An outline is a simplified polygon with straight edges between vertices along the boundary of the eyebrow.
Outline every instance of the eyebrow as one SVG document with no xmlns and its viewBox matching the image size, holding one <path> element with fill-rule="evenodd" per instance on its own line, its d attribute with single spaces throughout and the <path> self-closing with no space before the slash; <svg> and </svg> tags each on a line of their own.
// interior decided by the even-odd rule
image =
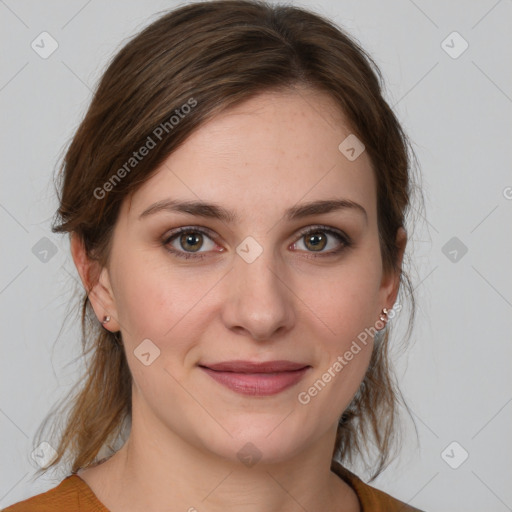
<svg viewBox="0 0 512 512">
<path fill-rule="evenodd" d="M 240 220 L 238 215 L 234 212 L 214 203 L 199 201 L 180 201 L 172 199 L 164 199 L 153 204 L 143 211 L 139 216 L 139 220 L 162 211 L 191 214 L 196 216 L 221 220 L 226 223 L 234 223 Z M 318 200 L 294 206 L 286 210 L 284 214 L 284 219 L 288 221 L 296 220 L 315 215 L 329 213 L 344 210 L 350 210 L 360 212 L 364 217 L 367 224 L 368 218 L 366 210 L 359 204 L 351 200 L 345 199 L 332 199 L 330 200 Z"/>
</svg>

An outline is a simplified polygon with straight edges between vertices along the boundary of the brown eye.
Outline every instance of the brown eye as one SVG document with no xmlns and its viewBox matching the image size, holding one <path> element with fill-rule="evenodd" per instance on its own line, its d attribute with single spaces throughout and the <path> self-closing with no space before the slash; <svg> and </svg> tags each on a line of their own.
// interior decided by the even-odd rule
<svg viewBox="0 0 512 512">
<path fill-rule="evenodd" d="M 162 241 L 164 247 L 175 256 L 187 258 L 202 258 L 206 256 L 206 253 L 211 252 L 216 249 L 216 245 L 213 239 L 216 236 L 211 231 L 204 228 L 198 228 L 184 227 L 176 230 L 172 233 L 167 235 Z M 223 252 L 221 249 L 214 252 Z"/>
<path fill-rule="evenodd" d="M 197 232 L 188 232 L 190 233 L 185 233 L 180 236 L 180 244 L 183 249 L 187 251 L 195 252 L 200 249 L 203 243 L 203 236 Z"/>
<path fill-rule="evenodd" d="M 300 238 L 293 245 L 293 249 L 306 253 L 311 253 L 309 257 L 324 257 L 333 256 L 340 253 L 348 248 L 352 247 L 352 240 L 343 232 L 332 228 L 321 226 L 316 226 L 305 230 L 299 233 Z M 311 254 L 312 253 L 319 253 L 317 254 Z"/>
<path fill-rule="evenodd" d="M 307 248 L 313 251 L 320 251 L 324 249 L 327 244 L 327 238 L 323 232 L 319 231 L 317 232 L 313 232 L 308 234 L 304 236 L 305 244 Z"/>
</svg>

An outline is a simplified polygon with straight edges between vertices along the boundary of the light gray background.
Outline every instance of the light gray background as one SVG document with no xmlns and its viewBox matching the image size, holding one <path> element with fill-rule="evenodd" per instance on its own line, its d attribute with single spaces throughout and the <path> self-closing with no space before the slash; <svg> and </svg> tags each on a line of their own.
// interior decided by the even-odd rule
<svg viewBox="0 0 512 512">
<path fill-rule="evenodd" d="M 512 352 L 511 337 L 512 283 L 511 260 L 512 181 L 511 164 L 512 75 L 511 0 L 445 1 L 396 0 L 304 1 L 299 4 L 324 14 L 345 28 L 369 51 L 381 68 L 387 83 L 387 97 L 412 140 L 422 166 L 426 213 L 407 251 L 417 264 L 412 273 L 419 301 L 419 313 L 410 349 L 397 358 L 402 390 L 413 412 L 421 443 L 416 447 L 412 425 L 405 421 L 406 436 L 401 457 L 373 484 L 403 500 L 430 512 L 512 511 L 512 439 Z M 77 283 L 67 238 L 50 233 L 50 222 L 57 205 L 51 178 L 63 150 L 91 99 L 91 91 L 110 56 L 132 35 L 157 17 L 157 13 L 178 4 L 172 1 L 30 1 L 0 0 L 0 35 L 2 46 L 0 69 L 1 141 L 1 169 L 0 216 L 2 239 L 0 290 L 2 337 L 0 418 L 1 448 L 0 508 L 55 486 L 61 476 L 30 481 L 36 467 L 30 458 L 35 430 L 52 405 L 75 383 L 80 345 L 77 321 L 60 329 Z M 48 59 L 42 59 L 30 46 L 43 30 L 49 32 L 60 46 Z M 456 30 L 470 46 L 457 58 L 450 57 L 440 44 Z M 467 253 L 453 261 L 441 250 L 453 236 L 467 247 Z M 45 264 L 43 255 L 32 248 L 45 236 L 58 250 Z M 460 445 L 443 457 L 454 465 L 466 450 L 470 457 L 455 470 L 441 457 L 444 449 L 455 440 Z M 449 41 L 453 52 L 461 48 L 459 40 Z"/>
</svg>

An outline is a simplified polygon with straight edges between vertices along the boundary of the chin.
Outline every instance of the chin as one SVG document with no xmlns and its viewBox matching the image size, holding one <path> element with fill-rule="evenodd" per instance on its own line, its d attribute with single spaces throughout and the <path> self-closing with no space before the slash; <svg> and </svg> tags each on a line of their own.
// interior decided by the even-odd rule
<svg viewBox="0 0 512 512">
<path fill-rule="evenodd" d="M 305 449 L 305 446 L 311 442 L 311 438 L 304 429 L 304 425 L 299 425 L 296 418 L 287 417 L 279 413 L 259 422 L 249 417 L 246 422 L 240 420 L 235 427 L 227 428 L 233 437 L 225 435 L 212 437 L 205 444 L 209 450 L 233 462 L 238 462 L 250 467 L 256 464 L 276 464 L 284 462 L 292 458 Z"/>
</svg>

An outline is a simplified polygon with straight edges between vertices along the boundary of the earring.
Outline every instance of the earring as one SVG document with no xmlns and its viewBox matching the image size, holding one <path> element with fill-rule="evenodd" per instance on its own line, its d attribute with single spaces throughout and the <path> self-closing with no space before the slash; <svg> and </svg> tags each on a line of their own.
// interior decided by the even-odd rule
<svg viewBox="0 0 512 512">
<path fill-rule="evenodd" d="M 388 311 L 390 311 L 386 308 L 383 308 L 380 316 L 380 320 L 383 322 L 387 322 L 388 318 Z"/>
<path fill-rule="evenodd" d="M 377 332 L 378 332 L 382 331 L 385 327 L 387 323 L 388 319 L 388 311 L 390 311 L 386 308 L 382 308 L 381 314 L 378 321 L 377 321 L 375 325 Z M 381 325 L 382 323 L 381 327 L 377 328 L 377 326 L 379 323 L 380 320 Z"/>
<path fill-rule="evenodd" d="M 115 338 L 115 342 L 119 345 L 122 346 L 122 342 L 120 338 L 120 332 L 118 331 L 114 332 L 111 331 L 113 335 L 114 333 Z M 111 319 L 111 317 L 109 316 L 104 316 L 103 321 L 101 321 L 101 324 L 104 325 L 108 323 Z"/>
</svg>

